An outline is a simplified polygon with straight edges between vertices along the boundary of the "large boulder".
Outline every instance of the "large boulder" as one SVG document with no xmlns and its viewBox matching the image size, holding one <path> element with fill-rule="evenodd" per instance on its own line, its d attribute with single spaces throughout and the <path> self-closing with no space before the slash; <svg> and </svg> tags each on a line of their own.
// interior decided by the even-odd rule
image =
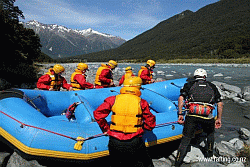
<svg viewBox="0 0 250 167">
<path fill-rule="evenodd" d="M 248 89 L 246 89 L 245 94 L 245 98 L 247 99 L 243 99 L 243 94 L 240 88 L 236 86 L 227 84 L 222 82 L 214 81 L 211 83 L 215 84 L 218 89 L 219 93 L 221 94 L 221 98 L 224 99 L 231 99 L 235 102 L 243 104 L 247 102 L 246 101 L 248 98 L 249 95 L 249 99 L 250 97 L 250 93 L 248 94 Z"/>
<path fill-rule="evenodd" d="M 250 101 L 250 86 L 245 86 L 247 87 L 244 87 L 242 91 L 242 95 L 245 100 Z"/>
<path fill-rule="evenodd" d="M 234 93 L 241 94 L 241 89 L 239 87 L 232 85 L 227 84 L 222 82 L 214 81 L 212 83 L 219 87 L 221 90 L 231 92 L 229 93 Z"/>
<path fill-rule="evenodd" d="M 230 140 L 229 143 L 232 143 L 234 147 L 237 151 L 238 152 L 244 148 L 244 142 L 238 138 L 234 138 Z"/>
<path fill-rule="evenodd" d="M 6 166 L 8 160 L 11 154 L 6 152 L 1 152 L 0 155 L 0 167 L 2 167 Z"/>
<path fill-rule="evenodd" d="M 153 159 L 153 163 L 155 167 L 171 167 L 172 166 L 172 162 L 168 159 L 164 158 L 159 158 L 161 159 Z"/>
<path fill-rule="evenodd" d="M 239 132 L 240 136 L 239 135 L 240 139 L 242 139 L 245 144 L 250 145 L 250 131 L 248 129 L 244 128 L 240 128 L 238 132 Z"/>
<path fill-rule="evenodd" d="M 198 148 L 191 146 L 191 148 L 189 152 L 187 152 L 187 153 L 183 161 L 183 162 L 188 163 L 190 163 L 199 162 L 200 160 L 205 158 L 201 150 Z M 177 156 L 177 151 L 178 150 L 174 151 L 172 155 L 175 157 Z"/>
<path fill-rule="evenodd" d="M 24 159 L 19 155 L 15 152 L 11 155 L 11 156 L 7 164 L 7 167 L 25 167 L 23 166 L 28 167 L 44 167 L 41 165 L 35 160 L 28 161 Z"/>
<path fill-rule="evenodd" d="M 221 141 L 220 143 L 216 143 L 215 146 L 215 151 L 216 151 L 218 155 L 228 157 L 236 157 L 237 153 L 241 151 L 244 147 L 244 142 L 237 138 L 233 138 L 235 139 L 231 139 L 229 142 L 225 141 Z"/>
</svg>

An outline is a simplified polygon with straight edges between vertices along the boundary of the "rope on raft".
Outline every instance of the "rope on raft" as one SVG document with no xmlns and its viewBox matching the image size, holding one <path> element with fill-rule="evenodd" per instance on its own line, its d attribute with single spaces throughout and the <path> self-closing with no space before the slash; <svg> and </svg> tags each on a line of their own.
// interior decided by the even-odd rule
<svg viewBox="0 0 250 167">
<path fill-rule="evenodd" d="M 1 113 L 15 121 L 21 124 L 21 126 L 19 127 L 23 128 L 25 126 L 37 129 L 51 133 L 57 135 L 67 138 L 71 139 L 75 141 L 84 141 L 92 139 L 106 135 L 105 133 L 102 133 L 95 135 L 89 137 L 84 139 L 78 139 L 74 137 L 72 137 L 59 133 L 53 131 L 38 127 L 26 124 L 18 120 L 11 116 L 0 110 L 0 114 Z M 170 122 L 159 124 L 156 125 L 155 128 L 161 127 L 163 126 L 170 125 L 178 123 L 178 121 L 173 121 L 175 122 Z"/>
</svg>

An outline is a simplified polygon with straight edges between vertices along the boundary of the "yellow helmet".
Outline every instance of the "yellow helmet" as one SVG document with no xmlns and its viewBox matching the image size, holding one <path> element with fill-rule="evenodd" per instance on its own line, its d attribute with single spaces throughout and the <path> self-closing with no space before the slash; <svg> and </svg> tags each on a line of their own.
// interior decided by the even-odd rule
<svg viewBox="0 0 250 167">
<path fill-rule="evenodd" d="M 125 68 L 125 71 L 128 71 L 133 69 L 129 66 Z"/>
<path fill-rule="evenodd" d="M 147 64 L 151 67 L 155 66 L 156 62 L 153 60 L 149 60 L 148 59 Z"/>
<path fill-rule="evenodd" d="M 123 94 L 132 94 L 138 96 L 138 97 L 141 96 L 141 92 L 140 89 L 139 89 L 135 87 L 123 87 L 120 89 L 120 93 Z"/>
<path fill-rule="evenodd" d="M 57 64 L 55 65 L 54 65 L 53 69 L 56 74 L 58 74 L 65 71 L 65 69 L 62 65 L 58 64 Z"/>
<path fill-rule="evenodd" d="M 77 69 L 82 70 L 80 71 L 88 70 L 88 65 L 84 63 L 80 63 L 77 65 Z"/>
<path fill-rule="evenodd" d="M 124 87 L 135 87 L 139 89 L 140 89 L 142 83 L 142 79 L 139 77 L 133 76 L 129 78 L 124 80 L 124 84 L 123 82 Z"/>
<path fill-rule="evenodd" d="M 108 63 L 108 64 L 111 68 L 112 69 L 116 68 L 118 64 L 116 61 L 112 60 L 111 59 Z"/>
</svg>

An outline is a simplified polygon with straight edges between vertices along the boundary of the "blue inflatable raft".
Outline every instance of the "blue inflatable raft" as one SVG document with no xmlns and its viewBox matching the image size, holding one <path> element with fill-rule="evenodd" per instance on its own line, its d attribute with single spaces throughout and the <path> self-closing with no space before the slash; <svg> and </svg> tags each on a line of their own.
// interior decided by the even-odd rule
<svg viewBox="0 0 250 167">
<path fill-rule="evenodd" d="M 20 98 L 12 96 L 0 99 L 0 134 L 3 139 L 20 151 L 31 156 L 37 156 L 59 158 L 65 159 L 88 160 L 106 156 L 109 154 L 108 149 L 108 143 L 109 137 L 104 135 L 100 129 L 97 123 L 93 121 L 93 112 L 107 97 L 117 95 L 122 87 L 116 87 L 112 88 L 95 89 L 80 91 L 63 92 L 34 90 L 20 89 L 18 93 L 13 93 Z M 177 102 L 180 90 L 187 78 L 179 79 L 155 83 L 143 86 L 142 93 L 142 98 L 149 102 L 151 111 L 156 117 L 156 128 L 151 132 L 147 130 L 143 136 L 147 147 L 175 140 L 181 138 L 183 126 L 177 124 Z M 65 115 L 61 115 L 69 106 L 76 102 L 80 102 L 75 111 L 75 120 L 69 121 Z M 80 151 L 74 149 L 78 136 L 86 139 L 82 143 Z M 111 113 L 106 120 L 110 121 L 111 117 Z"/>
</svg>

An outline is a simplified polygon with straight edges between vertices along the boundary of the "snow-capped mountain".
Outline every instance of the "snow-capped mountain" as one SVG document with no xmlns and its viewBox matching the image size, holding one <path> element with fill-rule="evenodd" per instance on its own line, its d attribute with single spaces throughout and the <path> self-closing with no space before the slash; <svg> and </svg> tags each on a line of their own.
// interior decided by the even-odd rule
<svg viewBox="0 0 250 167">
<path fill-rule="evenodd" d="M 41 41 L 42 47 L 42 51 L 47 54 L 53 58 L 59 58 L 68 57 L 72 56 L 85 54 L 93 52 L 101 51 L 115 48 L 121 45 L 126 41 L 122 38 L 107 34 L 96 31 L 90 28 L 85 30 L 74 30 L 60 25 L 54 24 L 44 24 L 34 20 L 27 22 L 22 24 L 27 28 L 34 29 L 35 33 L 39 35 Z"/>
</svg>

